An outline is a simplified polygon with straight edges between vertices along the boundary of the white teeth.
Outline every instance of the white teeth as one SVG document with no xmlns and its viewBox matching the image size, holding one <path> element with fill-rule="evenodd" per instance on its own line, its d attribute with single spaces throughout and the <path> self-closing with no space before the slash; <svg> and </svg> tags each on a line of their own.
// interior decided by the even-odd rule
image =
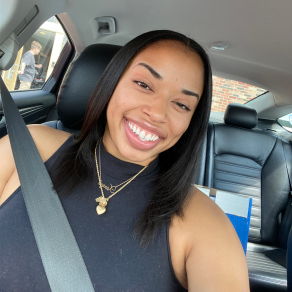
<svg viewBox="0 0 292 292">
<path fill-rule="evenodd" d="M 131 130 L 133 127 L 131 123 L 127 121 L 128 124 Z"/>
<path fill-rule="evenodd" d="M 144 139 L 148 141 L 150 140 L 151 136 L 151 134 L 147 134 Z"/>
<path fill-rule="evenodd" d="M 138 126 L 136 127 L 135 123 L 134 125 L 127 121 L 128 124 L 131 130 L 137 135 L 138 135 L 139 139 L 142 141 L 155 141 L 160 138 L 159 137 L 153 134 L 154 135 L 148 134 L 146 135 L 145 131 L 141 130 Z"/>
<path fill-rule="evenodd" d="M 144 139 L 145 135 L 145 131 L 142 131 L 139 135 L 140 138 L 143 139 Z"/>
<path fill-rule="evenodd" d="M 152 141 L 155 141 L 159 139 L 159 137 L 155 135 L 152 137 Z"/>
</svg>

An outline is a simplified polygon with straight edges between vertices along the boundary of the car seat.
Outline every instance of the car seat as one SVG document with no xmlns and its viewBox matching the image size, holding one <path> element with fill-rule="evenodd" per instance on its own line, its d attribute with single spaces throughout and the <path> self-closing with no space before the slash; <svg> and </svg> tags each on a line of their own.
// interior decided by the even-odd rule
<svg viewBox="0 0 292 292">
<path fill-rule="evenodd" d="M 94 44 L 87 47 L 79 54 L 78 54 L 70 64 L 63 79 L 57 98 L 57 106 L 58 120 L 50 121 L 43 124 L 53 128 L 73 133 L 78 132 L 81 128 L 89 99 L 98 81 L 111 60 L 121 47 L 120 46 L 104 44 Z"/>
<path fill-rule="evenodd" d="M 257 112 L 246 105 L 236 104 L 229 104 L 224 114 L 224 124 L 209 122 L 208 129 L 207 149 L 205 181 L 206 186 L 243 195 L 253 199 L 249 236 L 249 242 L 247 250 L 247 260 L 252 291 L 286 291 L 287 279 L 287 272 L 285 268 L 275 261 L 266 256 L 266 252 L 276 248 L 280 220 L 282 212 L 287 205 L 290 192 L 290 188 L 286 162 L 283 147 L 287 142 L 275 135 L 268 134 L 261 130 L 255 128 L 257 123 Z M 292 147 L 288 147 L 290 152 Z"/>
</svg>

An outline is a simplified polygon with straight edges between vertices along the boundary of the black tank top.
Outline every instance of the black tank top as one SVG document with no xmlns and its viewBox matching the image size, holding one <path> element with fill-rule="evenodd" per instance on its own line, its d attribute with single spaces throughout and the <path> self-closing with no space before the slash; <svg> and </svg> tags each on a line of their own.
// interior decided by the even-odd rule
<svg viewBox="0 0 292 292">
<path fill-rule="evenodd" d="M 176 279 L 171 262 L 168 235 L 168 226 L 161 228 L 153 243 L 145 249 L 139 246 L 139 241 L 133 234 L 134 225 L 150 199 L 151 187 L 158 170 L 158 157 L 136 178 L 126 187 L 109 200 L 106 213 L 97 216 L 95 199 L 101 195 L 97 176 L 92 184 L 84 183 L 77 188 L 66 198 L 60 199 L 78 244 L 88 270 L 95 291 L 109 292 L 124 291 L 134 292 L 151 291 L 159 292 L 186 291 Z M 50 289 L 34 237 L 24 202 L 20 186 L 0 207 L 0 292 L 9 292 L 17 291 L 26 292 L 39 291 L 43 292 L 50 291 Z M 107 153 L 102 144 L 101 154 L 102 181 L 107 185 L 117 185 L 128 179 L 141 170 L 142 166 L 122 161 Z M 67 146 L 72 145 L 73 141 L 71 136 L 53 155 L 45 164 L 50 174 L 53 163 Z M 110 192 L 105 192 L 105 197 L 109 196 Z"/>
</svg>

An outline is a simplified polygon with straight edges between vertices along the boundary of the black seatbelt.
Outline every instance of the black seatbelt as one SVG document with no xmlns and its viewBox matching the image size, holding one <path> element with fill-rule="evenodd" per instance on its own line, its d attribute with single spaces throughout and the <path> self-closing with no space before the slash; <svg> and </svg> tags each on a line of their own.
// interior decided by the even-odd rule
<svg viewBox="0 0 292 292">
<path fill-rule="evenodd" d="M 52 188 L 52 182 L 34 142 L 14 102 L 1 77 L 0 78 L 0 91 L 7 129 L 14 158 L 22 189 L 24 200 L 42 261 L 52 292 L 89 292 L 94 291 L 88 272 L 75 238 L 58 196 Z"/>
</svg>

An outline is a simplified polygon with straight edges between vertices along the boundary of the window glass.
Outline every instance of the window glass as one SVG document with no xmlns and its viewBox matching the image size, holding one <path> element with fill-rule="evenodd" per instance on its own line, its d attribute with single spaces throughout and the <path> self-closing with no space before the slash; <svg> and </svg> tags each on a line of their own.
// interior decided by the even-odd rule
<svg viewBox="0 0 292 292">
<path fill-rule="evenodd" d="M 211 110 L 215 112 L 224 112 L 226 108 L 229 103 L 239 103 L 243 104 L 268 91 L 264 89 L 260 88 L 248 84 L 233 80 L 222 78 L 213 75 L 213 89 L 212 106 Z"/>
<path fill-rule="evenodd" d="M 292 132 L 292 113 L 289 114 L 282 117 L 277 120 L 280 125 L 285 129 L 290 132 Z"/>
<path fill-rule="evenodd" d="M 63 48 L 68 40 L 65 33 L 56 17 L 51 17 L 39 28 L 19 51 L 14 65 L 8 70 L 2 72 L 2 77 L 9 91 L 18 90 L 23 90 L 40 89 L 50 76 Z"/>
</svg>

